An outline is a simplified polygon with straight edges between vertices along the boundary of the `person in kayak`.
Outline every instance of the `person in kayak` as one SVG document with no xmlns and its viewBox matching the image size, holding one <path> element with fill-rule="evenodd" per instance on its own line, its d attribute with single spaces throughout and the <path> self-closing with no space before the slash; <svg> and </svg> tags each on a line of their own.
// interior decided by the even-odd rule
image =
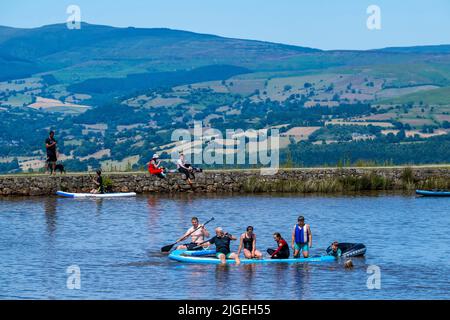
<svg viewBox="0 0 450 320">
<path fill-rule="evenodd" d="M 331 252 L 330 250 L 329 255 L 336 257 L 340 257 L 342 256 L 342 252 L 340 248 L 339 250 L 338 244 L 339 245 L 338 241 L 334 241 L 331 245 Z"/>
<path fill-rule="evenodd" d="M 179 158 L 177 162 L 177 168 L 180 173 L 184 174 L 185 178 L 189 185 L 192 185 L 192 180 L 190 179 L 195 179 L 195 175 L 193 174 L 193 170 L 192 166 L 188 165 L 185 160 L 185 157 L 183 153 L 181 153 Z"/>
<path fill-rule="evenodd" d="M 161 161 L 159 160 L 159 156 L 158 154 L 154 154 L 148 165 L 148 170 L 151 175 L 154 175 L 161 179 L 166 179 L 165 168 L 161 166 Z"/>
<path fill-rule="evenodd" d="M 288 259 L 290 255 L 289 245 L 288 244 L 282 237 L 280 233 L 277 232 L 272 235 L 274 239 L 277 243 L 277 248 L 276 250 L 272 249 L 267 249 L 268 254 L 271 256 L 271 259 Z"/>
<path fill-rule="evenodd" d="M 199 219 L 196 217 L 192 217 L 191 221 L 192 225 L 181 238 L 178 239 L 177 242 L 180 242 L 186 239 L 191 235 L 191 242 L 181 245 L 176 248 L 179 250 L 201 250 L 208 245 L 201 244 L 211 235 L 204 225 L 199 224 Z"/>
<path fill-rule="evenodd" d="M 104 189 L 103 178 L 101 175 L 102 173 L 100 169 L 96 171 L 97 176 L 93 179 L 93 183 L 94 183 L 96 187 L 93 189 L 92 189 L 90 193 L 95 194 L 104 194 Z"/>
<path fill-rule="evenodd" d="M 240 242 L 237 254 L 239 256 L 242 249 L 243 249 L 244 254 L 245 258 L 250 259 L 261 259 L 262 255 L 260 251 L 256 249 L 256 235 L 253 231 L 255 230 L 252 226 L 248 226 L 245 233 L 243 233 L 240 237 Z"/>
<path fill-rule="evenodd" d="M 294 227 L 292 234 L 292 242 L 291 244 L 294 251 L 294 258 L 298 258 L 300 254 L 301 250 L 304 258 L 307 258 L 309 254 L 309 250 L 312 246 L 312 235 L 311 230 L 309 224 L 305 224 L 305 220 L 303 216 L 298 216 L 298 223 Z"/>
<path fill-rule="evenodd" d="M 221 227 L 217 227 L 215 230 L 216 235 L 207 242 L 210 245 L 214 244 L 216 248 L 216 257 L 221 260 L 221 264 L 226 264 L 226 259 L 234 259 L 237 265 L 241 264 L 240 263 L 239 255 L 230 251 L 230 244 L 231 240 L 237 240 L 237 238 L 230 234 L 225 232 Z"/>
</svg>

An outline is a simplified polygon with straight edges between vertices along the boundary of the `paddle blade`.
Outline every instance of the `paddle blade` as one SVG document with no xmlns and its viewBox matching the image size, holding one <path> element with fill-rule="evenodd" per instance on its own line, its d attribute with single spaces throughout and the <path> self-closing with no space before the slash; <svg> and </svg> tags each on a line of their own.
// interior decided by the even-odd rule
<svg viewBox="0 0 450 320">
<path fill-rule="evenodd" d="M 175 244 L 170 244 L 172 245 L 167 245 L 161 248 L 161 252 L 169 252 L 171 250 L 174 245 Z"/>
</svg>

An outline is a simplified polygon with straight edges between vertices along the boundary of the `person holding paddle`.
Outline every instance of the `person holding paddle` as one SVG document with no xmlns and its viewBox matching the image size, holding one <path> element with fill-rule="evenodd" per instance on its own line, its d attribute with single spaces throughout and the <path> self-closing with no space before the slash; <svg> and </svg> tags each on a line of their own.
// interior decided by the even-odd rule
<svg viewBox="0 0 450 320">
<path fill-rule="evenodd" d="M 191 235 L 191 242 L 186 244 L 181 245 L 177 247 L 177 250 L 200 250 L 208 246 L 201 245 L 210 234 L 204 225 L 200 225 L 197 217 L 194 217 L 191 219 L 192 227 L 188 229 L 184 235 L 176 241 L 177 243 L 186 240 Z"/>
</svg>

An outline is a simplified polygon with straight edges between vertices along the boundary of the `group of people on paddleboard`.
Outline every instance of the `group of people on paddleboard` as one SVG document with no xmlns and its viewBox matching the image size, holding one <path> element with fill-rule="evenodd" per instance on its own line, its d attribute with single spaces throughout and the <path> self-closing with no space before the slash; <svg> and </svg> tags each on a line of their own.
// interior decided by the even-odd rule
<svg viewBox="0 0 450 320">
<path fill-rule="evenodd" d="M 218 227 L 215 230 L 215 236 L 211 237 L 210 232 L 206 229 L 205 225 L 200 224 L 197 216 L 191 219 L 192 226 L 175 243 L 179 243 L 186 240 L 190 237 L 190 242 L 178 246 L 177 250 L 199 250 L 208 249 L 211 245 L 215 245 L 216 251 L 216 256 L 224 265 L 227 259 L 234 259 L 237 265 L 240 263 L 240 255 L 242 251 L 246 259 L 263 259 L 263 254 L 257 249 L 256 242 L 256 236 L 253 226 L 248 226 L 245 232 L 238 238 Z M 299 216 L 292 230 L 291 239 L 291 246 L 294 258 L 300 258 L 301 253 L 304 259 L 309 257 L 309 252 L 312 245 L 312 234 L 310 225 L 305 223 L 305 217 Z M 277 245 L 275 249 L 266 249 L 271 259 L 288 259 L 290 256 L 290 248 L 288 243 L 279 232 L 274 232 L 273 238 Z M 338 242 L 334 241 L 331 246 L 332 250 L 330 254 L 339 257 L 341 253 L 338 247 Z M 239 246 L 237 252 L 232 252 L 230 248 L 230 242 L 239 239 Z"/>
</svg>

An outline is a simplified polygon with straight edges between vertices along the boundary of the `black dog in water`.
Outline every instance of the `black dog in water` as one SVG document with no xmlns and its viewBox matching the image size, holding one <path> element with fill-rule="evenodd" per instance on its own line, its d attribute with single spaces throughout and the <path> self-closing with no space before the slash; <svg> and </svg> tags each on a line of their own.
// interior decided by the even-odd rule
<svg viewBox="0 0 450 320">
<path fill-rule="evenodd" d="M 55 168 L 55 172 L 58 171 L 61 173 L 59 174 L 65 174 L 66 172 L 63 164 L 56 164 Z M 50 166 L 50 174 L 54 173 L 53 172 L 53 168 L 54 167 Z"/>
</svg>

